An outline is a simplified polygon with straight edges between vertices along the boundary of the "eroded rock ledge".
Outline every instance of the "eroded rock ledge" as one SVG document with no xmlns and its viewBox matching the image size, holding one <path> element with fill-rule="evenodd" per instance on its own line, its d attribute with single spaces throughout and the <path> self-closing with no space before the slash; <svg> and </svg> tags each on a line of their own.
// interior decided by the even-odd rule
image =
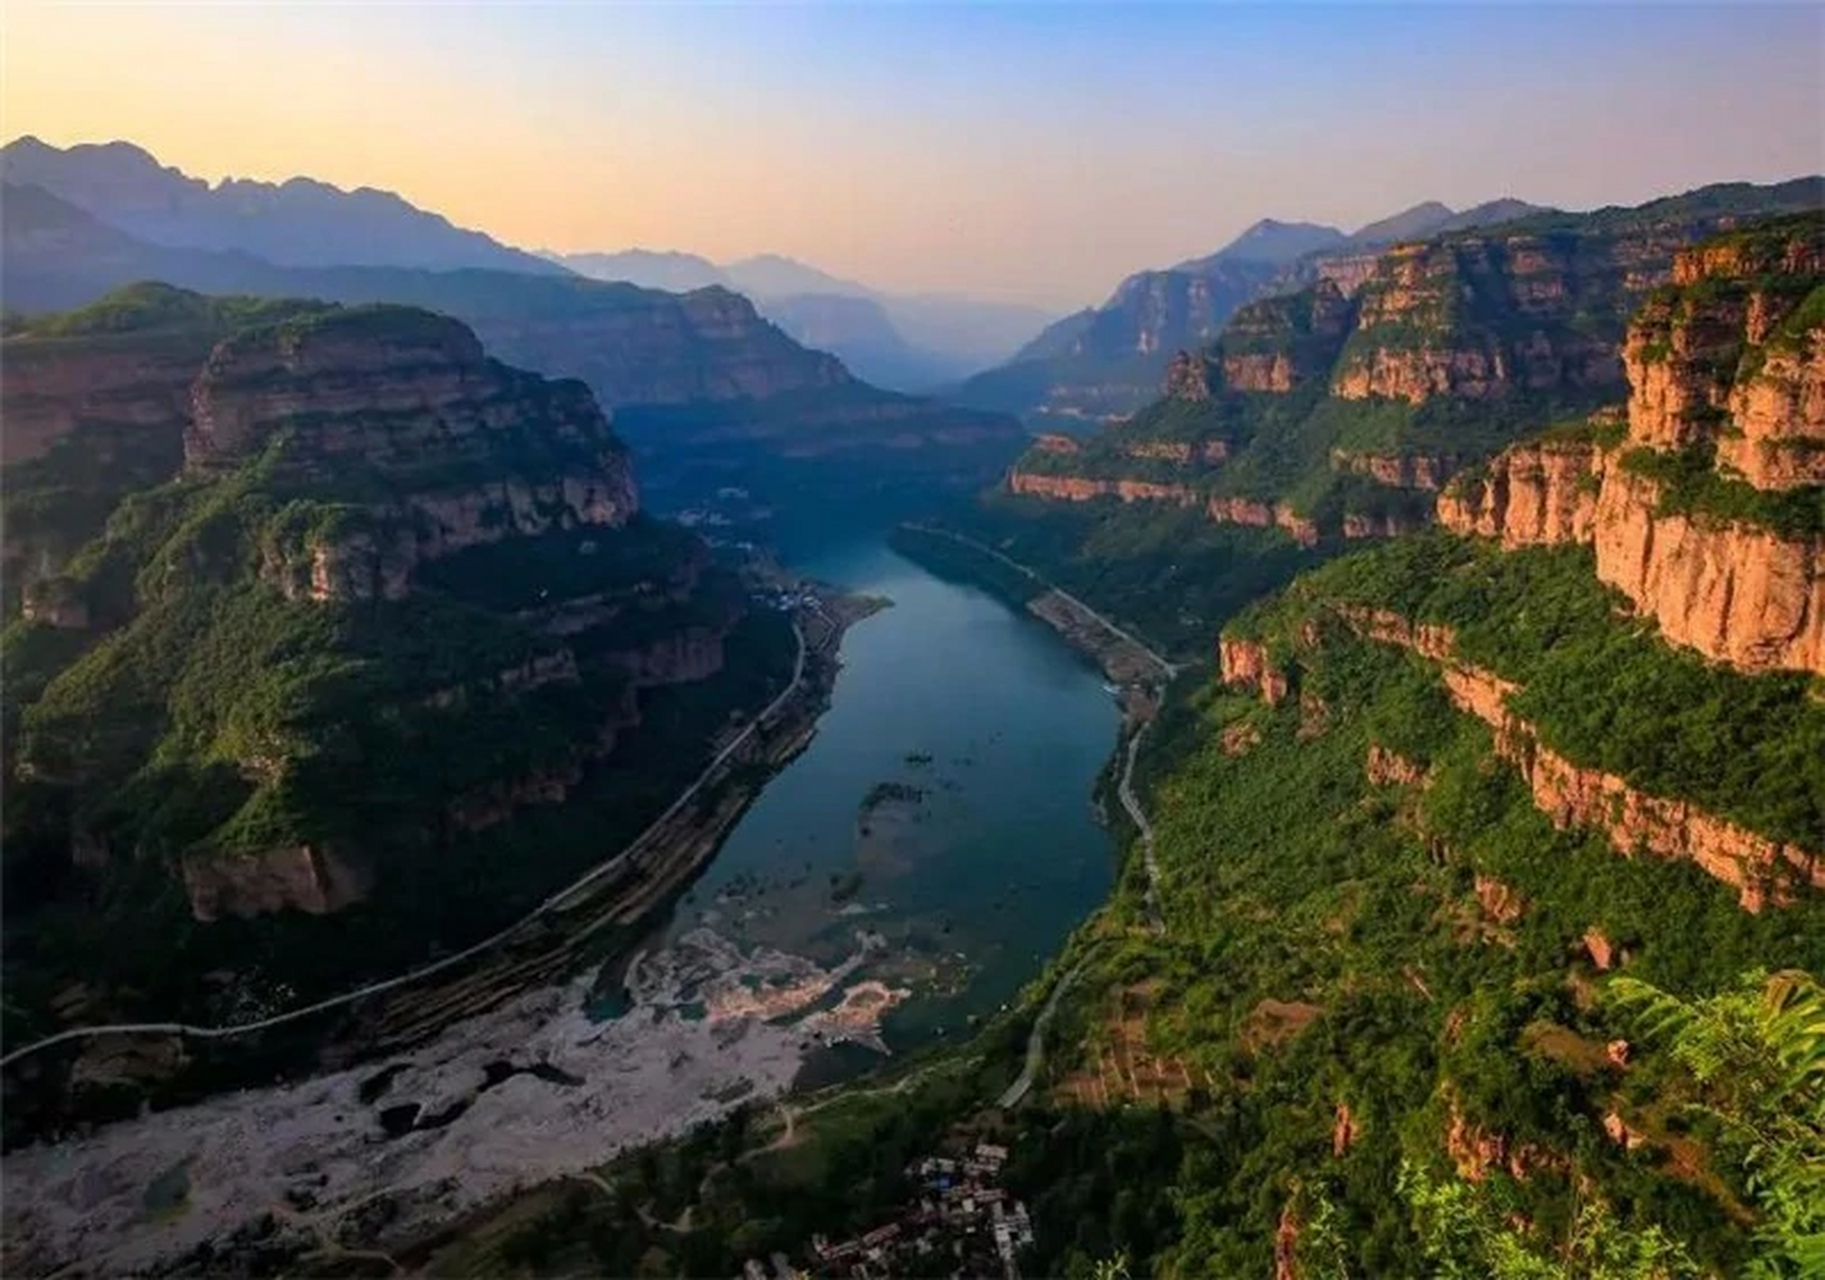
<svg viewBox="0 0 1825 1280">
<path fill-rule="evenodd" d="M 1794 881 L 1825 890 L 1825 852 L 1769 839 L 1684 801 L 1648 794 L 1616 775 L 1579 765 L 1543 742 L 1536 727 L 1509 710 L 1509 702 L 1520 686 L 1457 658 L 1455 635 L 1448 627 L 1412 622 L 1392 612 L 1339 605 L 1329 611 L 1361 638 L 1406 649 L 1441 665 L 1441 678 L 1454 707 L 1484 722 L 1492 729 L 1496 754 L 1521 772 L 1537 808 L 1559 828 L 1579 827 L 1603 832 L 1619 853 L 1688 861 L 1737 890 L 1742 907 L 1752 912 L 1785 900 Z M 1220 641 L 1219 666 L 1224 683 L 1256 689 L 1269 704 L 1284 701 L 1293 683 L 1287 672 L 1276 668 L 1260 642 L 1226 636 Z"/>
</svg>

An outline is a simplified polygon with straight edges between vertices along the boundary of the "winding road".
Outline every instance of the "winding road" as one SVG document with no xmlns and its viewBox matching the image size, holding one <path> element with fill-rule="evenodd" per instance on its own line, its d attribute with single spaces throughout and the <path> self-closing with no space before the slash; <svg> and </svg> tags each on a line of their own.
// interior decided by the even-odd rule
<svg viewBox="0 0 1825 1280">
<path fill-rule="evenodd" d="M 998 1099 L 997 1106 L 1005 1110 L 1017 1105 L 1030 1090 L 1043 1064 L 1044 1050 L 1044 1035 L 1065 993 L 1082 971 L 1085 962 L 1081 961 L 1058 980 L 1037 1018 L 1029 1036 L 1025 1060 L 1021 1074 Z"/>
<path fill-rule="evenodd" d="M 1022 574 L 1035 583 L 1065 599 L 1113 633 L 1132 645 L 1158 667 L 1165 679 L 1169 681 L 1175 677 L 1179 668 L 1129 632 L 1076 596 L 1051 582 L 1030 568 L 1010 558 L 998 550 L 972 538 L 942 528 L 908 522 L 904 527 L 919 532 L 941 537 L 984 553 Z"/>
<path fill-rule="evenodd" d="M 38 1040 L 0 1056 L 0 1069 L 57 1044 L 105 1035 L 132 1034 L 176 1035 L 198 1039 L 224 1039 L 271 1029 L 424 980 L 504 944 L 550 911 L 561 909 L 587 887 L 620 867 L 640 846 L 691 802 L 734 753 L 796 693 L 802 683 L 807 653 L 805 637 L 795 619 L 792 627 L 798 648 L 790 684 L 719 751 L 697 778 L 676 797 L 669 807 L 625 847 L 550 896 L 519 919 L 490 936 L 456 953 L 399 975 L 289 1011 L 252 1022 L 213 1027 L 167 1022 L 109 1024 L 69 1029 Z"/>
<path fill-rule="evenodd" d="M 1149 720 L 1142 724 L 1129 741 L 1124 768 L 1119 782 L 1118 793 L 1122 805 L 1138 828 L 1147 876 L 1146 906 L 1151 926 L 1156 933 L 1164 933 L 1165 927 L 1160 907 L 1159 876 L 1153 829 L 1132 788 L 1133 774 L 1141 741 L 1151 724 Z"/>
</svg>

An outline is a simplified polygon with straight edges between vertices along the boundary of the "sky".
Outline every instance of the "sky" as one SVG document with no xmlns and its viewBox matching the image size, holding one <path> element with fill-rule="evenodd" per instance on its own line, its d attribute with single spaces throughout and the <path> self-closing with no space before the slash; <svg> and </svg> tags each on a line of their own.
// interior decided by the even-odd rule
<svg viewBox="0 0 1825 1280">
<path fill-rule="evenodd" d="M 1506 194 L 1570 209 L 1629 203 L 1726 179 L 1768 181 L 1825 170 L 1825 7 L 1746 4 L 1179 4 L 635 4 L 553 0 L 328 0 L 291 4 L 250 0 L 0 0 L 0 133 L 64 145 L 127 138 L 196 177 L 280 180 L 300 173 L 343 186 L 378 186 L 513 244 L 562 250 L 685 249 L 719 260 L 777 251 L 896 292 L 950 291 L 1065 310 L 1101 301 L 1126 273 L 1210 253 L 1261 216 L 1353 227 L 1429 198 L 1460 207 Z"/>
</svg>

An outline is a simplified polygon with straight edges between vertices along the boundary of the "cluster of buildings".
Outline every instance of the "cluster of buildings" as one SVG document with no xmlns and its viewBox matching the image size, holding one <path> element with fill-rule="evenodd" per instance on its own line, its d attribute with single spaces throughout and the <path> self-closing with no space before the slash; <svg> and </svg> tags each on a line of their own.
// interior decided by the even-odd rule
<svg viewBox="0 0 1825 1280">
<path fill-rule="evenodd" d="M 755 593 L 755 598 L 768 607 L 781 611 L 791 611 L 802 608 L 821 609 L 821 602 L 815 593 L 808 590 L 764 590 Z"/>
<path fill-rule="evenodd" d="M 963 1157 L 927 1157 L 908 1170 L 919 1187 L 919 1199 L 895 1219 L 852 1239 L 833 1243 L 821 1233 L 812 1237 L 809 1266 L 795 1271 L 781 1254 L 772 1255 L 773 1272 L 755 1258 L 745 1266 L 743 1280 L 796 1280 L 800 1277 L 816 1277 L 820 1280 L 891 1280 L 895 1277 L 988 1277 L 999 1273 L 1009 1280 L 1019 1280 L 1017 1257 L 1034 1239 L 1027 1208 L 998 1184 L 1007 1156 L 1006 1148 L 981 1141 Z"/>
</svg>

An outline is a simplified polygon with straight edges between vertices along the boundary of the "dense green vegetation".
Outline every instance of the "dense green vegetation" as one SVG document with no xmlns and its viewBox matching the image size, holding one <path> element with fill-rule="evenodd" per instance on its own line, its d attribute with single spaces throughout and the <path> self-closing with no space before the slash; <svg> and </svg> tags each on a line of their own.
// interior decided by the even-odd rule
<svg viewBox="0 0 1825 1280">
<path fill-rule="evenodd" d="M 1754 526 L 1786 539 L 1804 539 L 1825 534 L 1825 485 L 1768 491 L 1718 472 L 1715 461 L 1715 446 L 1702 441 L 1677 451 L 1632 449 L 1619 460 L 1624 468 L 1655 482 L 1659 492 L 1657 514 L 1687 514 L 1718 523 L 1739 523 Z"/>
<path fill-rule="evenodd" d="M 1109 614 L 1170 654 L 1194 659 L 1207 658 L 1216 627 L 1250 599 L 1287 581 L 1300 569 L 1322 561 L 1324 551 L 1301 549 L 1283 534 L 1213 524 L 1200 512 L 1162 504 L 1122 504 L 1112 499 L 1070 505 L 995 493 L 952 505 L 939 524 L 988 545 Z M 1004 569 L 941 547 L 935 560 L 928 544 L 895 543 L 915 560 L 993 585 L 1005 575 Z"/>
<path fill-rule="evenodd" d="M 34 590 L 46 607 L 3 632 L 7 1037 L 19 1041 L 56 1028 L 49 1004 L 74 983 L 87 984 L 89 1021 L 146 1014 L 206 1023 L 323 995 L 495 930 L 641 830 L 696 773 L 733 711 L 761 705 L 788 678 L 796 646 L 783 616 L 746 613 L 745 591 L 693 535 L 651 519 L 503 538 L 414 568 L 413 494 L 458 485 L 541 484 L 619 463 L 613 438 L 577 429 L 588 406 L 580 388 L 499 369 L 511 420 L 458 441 L 444 456 L 394 460 L 317 448 L 308 411 L 266 434 L 247 455 L 177 479 L 177 432 L 80 424 L 40 458 L 9 471 L 8 517 L 66 562 Z M 401 307 L 303 309 L 144 287 L 42 327 L 73 343 L 236 324 L 406 341 L 447 323 Z M 194 920 L 186 870 L 227 866 L 302 846 L 334 856 L 367 886 L 366 899 L 320 919 L 289 911 L 257 920 Z M 724 668 L 707 680 L 635 692 L 677 641 L 713 646 L 721 636 Z M 561 782 L 571 788 L 566 804 L 515 805 L 517 785 Z M 320 552 L 341 564 L 317 600 L 300 588 Z M 479 519 L 497 529 L 507 516 L 499 507 Z M 374 586 L 384 560 L 396 586 Z"/>
<path fill-rule="evenodd" d="M 1408 619 L 1451 626 L 1462 657 L 1525 687 L 1510 705 L 1537 728 L 1544 741 L 1578 763 L 1621 775 L 1651 794 L 1680 797 L 1776 838 L 1816 848 L 1825 825 L 1825 706 L 1808 692 L 1812 681 L 1798 674 L 1744 675 L 1663 643 L 1649 624 L 1619 620 L 1616 597 L 1596 581 L 1587 549 L 1533 549 L 1510 553 L 1479 543 L 1430 534 L 1401 540 L 1330 564 L 1235 624 L 1237 632 L 1266 635 L 1291 656 L 1291 637 L 1305 620 L 1338 603 L 1385 609 Z"/>
<path fill-rule="evenodd" d="M 1639 1278 L 1739 1274 L 1815 1227 L 1806 1190 L 1820 1129 L 1808 1103 L 1747 1106 L 1773 1070 L 1763 1062 L 1738 1085 L 1728 1063 L 1758 1061 L 1728 1020 L 1711 1052 L 1646 1012 L 1633 984 L 1650 983 L 1681 1001 L 1733 1000 L 1739 972 L 1825 965 L 1825 903 L 1748 915 L 1730 890 L 1690 865 L 1620 858 L 1598 834 L 1554 830 L 1511 770 L 1492 766 L 1488 729 L 1452 709 L 1429 662 L 1339 633 L 1304 658 L 1299 699 L 1274 708 L 1195 679 L 1181 680 L 1154 730 L 1141 783 L 1157 825 L 1165 935 L 1144 928 L 1139 858 L 1128 859 L 1116 896 L 1016 1010 L 955 1056 L 903 1078 L 808 1102 L 789 1145 L 777 1120 L 747 1115 L 605 1167 L 612 1193 L 551 1188 L 480 1224 L 434 1264 L 451 1274 L 522 1274 L 594 1268 L 633 1275 L 718 1274 L 777 1247 L 800 1260 L 812 1231 L 838 1238 L 891 1217 L 906 1201 L 905 1164 L 965 1135 L 1008 1145 L 1006 1184 L 1031 1207 L 1038 1240 L 1022 1269 L 1055 1276 L 1270 1274 L 1282 1223 L 1294 1223 L 1300 1274 Z M 1052 1090 L 1091 1063 L 1119 992 L 1146 992 L 1148 1052 L 1190 1065 L 1195 1083 L 1177 1107 L 1084 1108 Z M 1054 1025 L 1040 1088 L 1014 1113 L 986 1109 L 1018 1060 L 1026 1020 L 1061 970 L 1082 963 L 1082 975 Z M 1424 785 L 1371 784 L 1363 768 L 1371 744 L 1400 752 L 1428 772 Z M 1601 974 L 1585 956 L 1586 931 L 1599 931 L 1625 961 L 1628 983 Z M 1613 1111 L 1643 1140 L 1627 1150 L 1601 1127 Z M 1779 1165 L 1783 1191 L 1748 1175 Z M 1605 1047 L 1620 1038 L 1632 1046 L 1623 1065 Z M 1766 1166 L 1743 1159 L 1744 1144 L 1766 1152 Z"/>
<path fill-rule="evenodd" d="M 1159 1052 L 1191 1056 L 1225 1084 L 1233 1141 L 1177 1175 L 1181 1237 L 1166 1259 L 1176 1274 L 1261 1273 L 1292 1184 L 1321 1189 L 1336 1209 L 1355 1275 L 1399 1272 L 1415 1228 L 1396 1191 L 1403 1159 L 1436 1168 L 1451 1108 L 1480 1129 L 1565 1154 L 1595 1178 L 1626 1226 L 1658 1223 L 1711 1266 L 1732 1266 L 1745 1246 L 1722 1205 L 1644 1155 L 1627 1158 L 1594 1128 L 1610 1091 L 1635 1081 L 1603 1065 L 1602 1044 L 1628 1028 L 1567 966 L 1592 926 L 1627 950 L 1631 973 L 1683 992 L 1707 992 L 1753 966 L 1825 964 L 1825 918 L 1816 902 L 1757 917 L 1741 912 L 1732 892 L 1691 867 L 1620 859 L 1600 836 L 1553 830 L 1511 771 L 1491 768 L 1487 729 L 1450 709 L 1430 664 L 1385 647 L 1333 637 L 1300 670 L 1302 692 L 1325 712 L 1206 690 L 1158 727 L 1158 750 L 1177 760 L 1153 794 L 1168 938 L 1133 935 L 1101 963 L 1107 985 L 1165 978 L 1153 1040 Z M 1570 1178 L 1549 1169 L 1509 1188 L 1522 1212 L 1550 1233 L 1570 1229 L 1577 1193 Z M 1363 775 L 1369 743 L 1397 750 L 1431 772 L 1426 790 L 1371 786 Z M 1310 1005 L 1315 1020 L 1281 1045 L 1263 1048 L 1262 1001 Z M 1508 885 L 1526 906 L 1520 920 L 1498 922 L 1480 908 L 1471 883 L 1478 874 Z M 1359 1139 L 1341 1161 L 1330 1150 L 1336 1103 L 1348 1104 Z M 1237 755 L 1223 748 L 1223 729 L 1247 723 L 1260 740 Z M 1717 1173 L 1744 1195 L 1739 1173 L 1720 1163 Z"/>
<path fill-rule="evenodd" d="M 275 322 L 324 311 L 329 304 L 295 299 L 245 296 L 208 296 L 158 282 L 148 281 L 119 288 L 85 307 L 53 315 L 23 320 L 7 331 L 8 339 L 92 339 L 109 335 L 193 329 L 224 333 L 245 327 Z"/>
</svg>

